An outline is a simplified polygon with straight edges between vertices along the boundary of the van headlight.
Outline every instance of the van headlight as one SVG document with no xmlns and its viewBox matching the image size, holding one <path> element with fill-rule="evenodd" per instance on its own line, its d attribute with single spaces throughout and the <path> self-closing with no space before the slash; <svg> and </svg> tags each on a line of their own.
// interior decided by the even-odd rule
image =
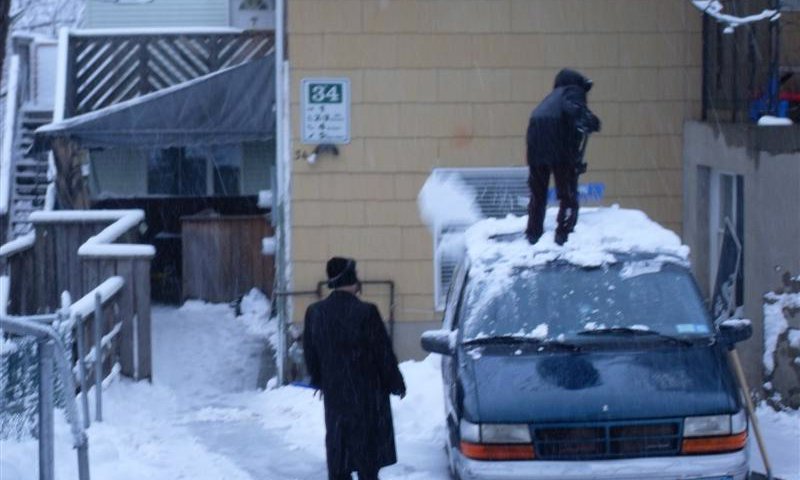
<svg viewBox="0 0 800 480">
<path fill-rule="evenodd" d="M 530 429 L 527 424 L 475 424 L 462 419 L 460 423 L 460 450 L 468 458 L 479 460 L 506 460 L 533 460 L 535 456 Z"/>
<path fill-rule="evenodd" d="M 731 415 L 720 415 L 689 417 L 684 418 L 682 453 L 687 454 L 706 454 L 730 452 L 740 450 L 745 447 L 747 440 L 747 417 L 743 410 Z"/>
</svg>

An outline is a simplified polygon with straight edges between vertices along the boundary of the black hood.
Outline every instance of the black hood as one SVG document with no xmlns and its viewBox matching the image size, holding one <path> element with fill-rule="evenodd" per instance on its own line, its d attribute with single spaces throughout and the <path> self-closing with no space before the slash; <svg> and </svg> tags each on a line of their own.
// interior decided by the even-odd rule
<svg viewBox="0 0 800 480">
<path fill-rule="evenodd" d="M 578 86 L 582 88 L 588 93 L 591 89 L 593 84 L 591 80 L 577 71 L 566 68 L 560 71 L 555 78 L 554 87 L 555 88 L 570 86 Z"/>
<path fill-rule="evenodd" d="M 698 346 L 686 348 L 658 348 L 621 351 L 613 350 L 576 353 L 520 351 L 518 355 L 511 353 L 515 347 L 481 347 L 481 354 L 466 355 L 461 374 L 464 396 L 464 413 L 467 420 L 495 423 L 529 423 L 590 422 L 711 415 L 736 412 L 739 408 L 736 386 L 721 351 L 715 346 Z"/>
</svg>

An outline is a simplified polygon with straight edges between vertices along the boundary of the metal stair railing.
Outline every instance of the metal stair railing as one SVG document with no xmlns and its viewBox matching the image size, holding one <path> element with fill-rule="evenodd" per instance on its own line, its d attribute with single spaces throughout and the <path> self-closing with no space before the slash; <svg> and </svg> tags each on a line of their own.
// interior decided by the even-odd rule
<svg viewBox="0 0 800 480">
<path fill-rule="evenodd" d="M 72 369 L 68 360 L 67 349 L 57 332 L 49 324 L 55 322 L 65 321 L 69 314 L 69 307 L 65 305 L 59 312 L 51 315 L 42 315 L 35 317 L 20 317 L 0 316 L 0 328 L 5 332 L 21 336 L 28 336 L 36 338 L 38 346 L 39 395 L 38 402 L 39 430 L 39 480 L 55 480 L 54 417 L 55 402 L 54 371 L 59 376 L 65 397 L 64 401 L 66 417 L 70 425 L 74 447 L 77 451 L 79 480 L 89 480 L 88 438 L 80 423 L 76 398 L 72 392 L 76 392 Z"/>
</svg>

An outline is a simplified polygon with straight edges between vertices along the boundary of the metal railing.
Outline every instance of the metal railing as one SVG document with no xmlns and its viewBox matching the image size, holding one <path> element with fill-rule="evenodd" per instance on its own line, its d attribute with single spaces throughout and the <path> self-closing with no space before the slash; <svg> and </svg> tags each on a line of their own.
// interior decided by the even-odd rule
<svg viewBox="0 0 800 480">
<path fill-rule="evenodd" d="M 708 14 L 703 14 L 702 87 L 702 120 L 721 122 L 754 122 L 763 115 L 791 116 L 789 109 L 798 102 L 788 99 L 794 98 L 787 82 L 795 72 L 787 70 L 786 65 L 796 65 L 795 53 L 781 44 L 790 45 L 792 35 L 782 33 L 782 24 L 789 25 L 796 21 L 797 15 L 785 9 L 781 14 L 761 21 L 744 23 L 734 28 Z M 769 9 L 782 10 L 782 3 L 777 0 L 724 0 L 725 11 L 738 16 L 746 16 Z"/>
<path fill-rule="evenodd" d="M 88 439 L 78 417 L 77 400 L 72 392 L 76 391 L 71 365 L 68 359 L 67 349 L 58 333 L 50 324 L 65 322 L 69 315 L 69 306 L 65 306 L 55 314 L 32 317 L 18 317 L 0 316 L 0 327 L 3 331 L 14 335 L 34 337 L 37 342 L 37 349 L 39 380 L 38 390 L 39 460 L 39 480 L 55 480 L 54 435 L 55 384 L 54 372 L 58 375 L 65 397 L 64 402 L 66 417 L 70 425 L 73 442 L 73 446 L 77 451 L 79 480 L 89 480 Z M 84 417 L 84 424 L 88 421 Z"/>
<path fill-rule="evenodd" d="M 88 441 L 84 431 L 91 425 L 89 402 L 90 390 L 94 388 L 95 420 L 101 423 L 103 407 L 102 394 L 104 387 L 121 371 L 117 358 L 105 374 L 104 363 L 120 345 L 118 339 L 123 324 L 117 317 L 111 331 L 105 332 L 104 325 L 108 325 L 106 312 L 110 306 L 116 311 L 116 300 L 124 285 L 124 279 L 112 276 L 71 306 L 68 292 L 62 294 L 62 308 L 54 314 L 14 317 L 0 313 L 0 328 L 4 333 L 24 337 L 35 337 L 37 344 L 39 382 L 38 386 L 39 480 L 54 480 L 54 431 L 55 387 L 53 373 L 54 362 L 61 383 L 67 420 L 70 424 L 73 437 L 73 446 L 78 450 L 78 471 L 80 480 L 89 480 L 88 457 Z M 74 366 L 70 363 L 68 351 L 73 347 L 65 345 L 57 330 L 66 331 L 75 331 L 77 358 Z M 92 332 L 93 344 L 88 350 L 85 329 Z M 91 374 L 93 381 L 88 382 Z"/>
</svg>

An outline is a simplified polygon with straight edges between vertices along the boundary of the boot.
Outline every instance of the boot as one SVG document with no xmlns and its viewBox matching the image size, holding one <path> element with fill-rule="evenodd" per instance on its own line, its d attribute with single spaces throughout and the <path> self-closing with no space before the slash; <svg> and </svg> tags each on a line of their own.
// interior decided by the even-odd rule
<svg viewBox="0 0 800 480">
<path fill-rule="evenodd" d="M 559 245 L 559 246 L 563 246 L 567 241 L 568 237 L 568 232 L 562 231 L 556 231 L 555 238 L 555 243 Z"/>
<path fill-rule="evenodd" d="M 534 245 L 538 242 L 541 237 L 541 234 L 537 235 L 526 233 L 526 237 L 530 245 Z"/>
</svg>

